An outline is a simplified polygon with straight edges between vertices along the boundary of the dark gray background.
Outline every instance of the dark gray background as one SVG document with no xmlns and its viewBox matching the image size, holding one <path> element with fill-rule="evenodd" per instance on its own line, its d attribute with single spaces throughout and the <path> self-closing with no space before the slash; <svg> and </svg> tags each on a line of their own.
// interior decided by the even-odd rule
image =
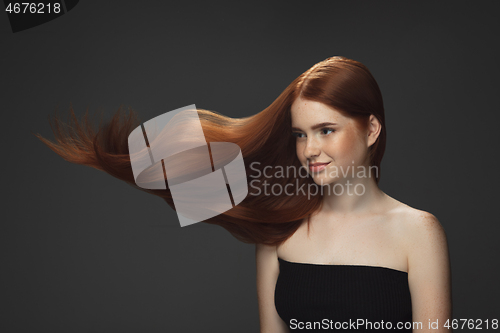
<svg viewBox="0 0 500 333">
<path fill-rule="evenodd" d="M 135 109 L 144 121 L 171 110 L 191 104 L 235 117 L 254 115 L 269 105 L 291 81 L 314 64 L 332 55 L 342 55 L 365 63 L 377 79 L 385 100 L 388 136 L 380 186 L 389 195 L 413 207 L 433 213 L 440 220 L 448 236 L 452 266 L 454 318 L 483 319 L 500 318 L 499 291 L 498 145 L 499 105 L 498 7 L 495 2 L 379 2 L 317 1 L 254 3 L 177 2 L 117 1 L 81 1 L 71 12 L 43 25 L 13 35 L 5 13 L 0 14 L 0 101 L 2 108 L 2 167 L 1 278 L 1 332 L 258 332 L 254 247 L 237 241 L 221 227 L 201 224 L 180 228 L 175 212 L 160 199 L 136 190 L 109 175 L 87 167 L 67 163 L 36 139 L 30 131 L 52 138 L 47 116 L 57 109 L 67 115 L 71 104 L 78 115 L 104 110 L 109 117 L 120 105 Z"/>
</svg>

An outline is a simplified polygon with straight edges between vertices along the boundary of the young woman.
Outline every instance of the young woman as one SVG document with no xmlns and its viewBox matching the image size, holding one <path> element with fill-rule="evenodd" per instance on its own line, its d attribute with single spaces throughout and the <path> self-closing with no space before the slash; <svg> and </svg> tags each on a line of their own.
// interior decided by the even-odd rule
<svg viewBox="0 0 500 333">
<path fill-rule="evenodd" d="M 439 222 L 432 214 L 412 208 L 388 196 L 378 188 L 381 161 L 384 153 L 386 136 L 383 101 L 378 85 L 366 67 L 360 63 L 343 57 L 332 57 L 318 63 L 294 80 L 269 107 L 251 117 L 236 120 L 207 110 L 197 110 L 207 142 L 234 142 L 240 147 L 245 164 L 250 191 L 244 201 L 226 212 L 204 221 L 222 226 L 243 242 L 256 243 L 257 285 L 261 332 L 277 333 L 303 329 L 309 332 L 331 330 L 379 331 L 384 330 L 431 332 L 444 332 L 446 320 L 451 318 L 451 281 L 446 236 Z M 123 119 L 119 111 L 111 121 L 95 132 L 86 117 L 82 123 L 73 118 L 71 131 L 65 131 L 56 117 L 56 144 L 38 136 L 48 146 L 68 161 L 91 166 L 104 171 L 135 186 L 128 153 L 127 136 L 140 124 L 132 113 Z M 144 190 L 161 197 L 175 209 L 168 185 L 166 190 Z M 264 172 L 279 168 L 280 172 Z M 189 174 L 190 167 L 182 171 Z"/>
</svg>

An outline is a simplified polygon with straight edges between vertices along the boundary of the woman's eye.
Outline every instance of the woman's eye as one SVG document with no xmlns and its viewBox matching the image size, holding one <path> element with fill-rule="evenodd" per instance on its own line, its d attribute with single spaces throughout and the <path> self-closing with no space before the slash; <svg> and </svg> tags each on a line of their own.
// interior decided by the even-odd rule
<svg viewBox="0 0 500 333">
<path fill-rule="evenodd" d="M 292 135 L 297 138 L 302 138 L 304 134 L 302 133 L 297 132 L 293 132 Z"/>
<path fill-rule="evenodd" d="M 327 135 L 334 132 L 336 130 L 329 128 L 325 128 L 321 130 L 322 134 Z"/>
</svg>

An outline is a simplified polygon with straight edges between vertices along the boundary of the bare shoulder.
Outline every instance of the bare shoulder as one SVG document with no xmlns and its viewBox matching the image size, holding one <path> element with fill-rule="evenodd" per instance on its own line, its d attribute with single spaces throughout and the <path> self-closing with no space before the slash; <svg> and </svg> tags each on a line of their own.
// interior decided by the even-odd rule
<svg viewBox="0 0 500 333">
<path fill-rule="evenodd" d="M 430 250 L 439 251 L 446 251 L 447 247 L 447 241 L 445 231 L 441 223 L 432 213 L 414 208 L 391 198 L 395 203 L 391 211 L 391 215 L 397 226 L 401 240 L 405 245 L 409 260 L 410 257 L 426 253 Z"/>
<path fill-rule="evenodd" d="M 277 246 L 274 246 L 262 244 L 257 244 L 255 245 L 256 257 L 257 261 L 264 261 L 277 260 Z"/>
<path fill-rule="evenodd" d="M 439 232 L 443 231 L 442 225 L 434 215 L 428 212 L 414 208 L 395 199 L 388 196 L 388 205 L 390 209 L 388 209 L 389 215 L 393 221 L 397 221 L 398 224 L 402 229 L 407 231 L 408 236 L 411 236 L 413 232 L 423 231 L 432 232 Z"/>
<path fill-rule="evenodd" d="M 445 232 L 443 227 L 437 218 L 431 213 L 421 210 L 417 209 L 407 206 L 408 207 L 402 217 L 403 226 L 405 230 L 409 241 L 414 240 L 422 240 L 423 237 L 429 240 L 435 239 L 436 241 L 440 239 L 445 238 Z"/>
<path fill-rule="evenodd" d="M 412 302 L 412 317 L 415 322 L 425 322 L 429 320 L 444 322 L 452 317 L 451 292 L 451 268 L 446 235 L 443 227 L 436 217 L 431 213 L 402 204 L 395 208 L 395 214 L 400 217 L 400 229 L 404 239 L 403 245 L 407 252 L 408 280 Z"/>
</svg>

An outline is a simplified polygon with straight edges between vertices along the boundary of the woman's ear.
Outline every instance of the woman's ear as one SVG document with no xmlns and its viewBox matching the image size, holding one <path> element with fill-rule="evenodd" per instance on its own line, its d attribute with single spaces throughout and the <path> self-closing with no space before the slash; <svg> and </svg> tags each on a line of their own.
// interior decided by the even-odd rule
<svg viewBox="0 0 500 333">
<path fill-rule="evenodd" d="M 367 147 L 371 146 L 375 143 L 379 136 L 381 129 L 381 124 L 377 118 L 372 114 L 371 114 L 369 119 L 368 130 L 367 137 L 368 135 L 367 143 Z"/>
</svg>

